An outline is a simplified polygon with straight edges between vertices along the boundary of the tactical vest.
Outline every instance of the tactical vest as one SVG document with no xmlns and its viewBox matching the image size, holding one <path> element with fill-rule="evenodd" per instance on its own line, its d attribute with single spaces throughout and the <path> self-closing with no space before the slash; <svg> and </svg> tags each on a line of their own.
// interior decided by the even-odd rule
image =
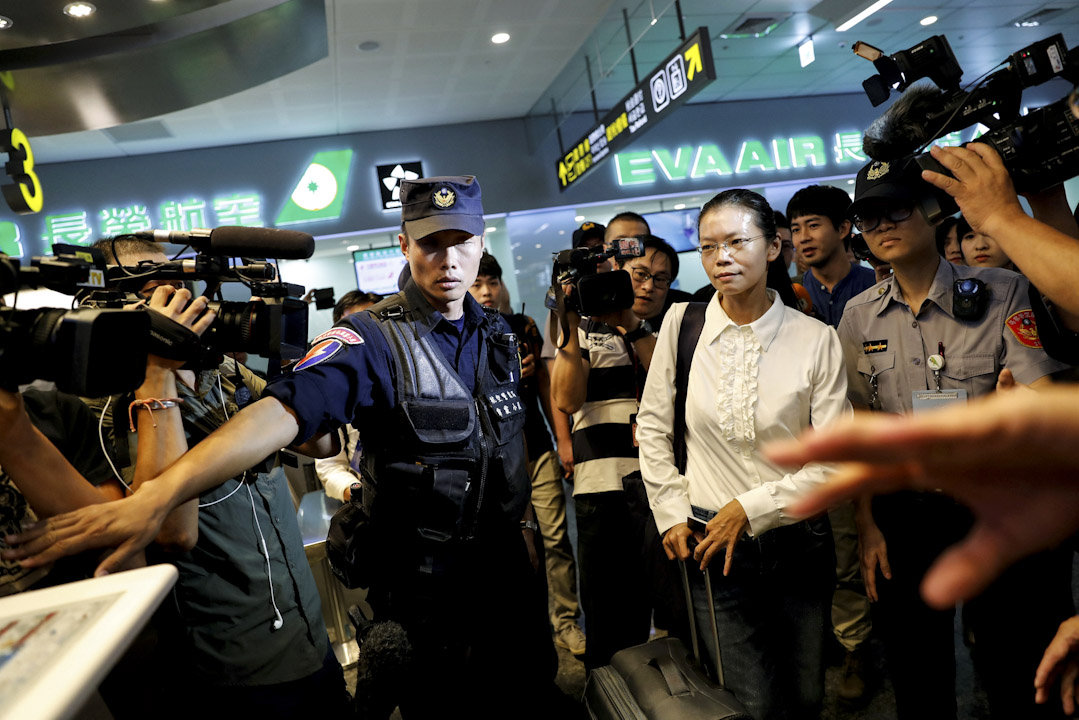
<svg viewBox="0 0 1079 720">
<path fill-rule="evenodd" d="M 487 528 L 519 523 L 531 493 L 522 433 L 526 411 L 517 393 L 520 369 L 516 337 L 498 331 L 497 314 L 489 313 L 479 328 L 480 344 L 474 393 L 470 393 L 430 336 L 419 337 L 405 292 L 388 298 L 367 311 L 384 338 L 392 359 L 396 402 L 389 414 L 362 407 L 355 418 L 363 447 L 363 508 L 372 523 L 392 533 L 414 533 L 426 555 L 437 547 L 482 536 Z"/>
</svg>

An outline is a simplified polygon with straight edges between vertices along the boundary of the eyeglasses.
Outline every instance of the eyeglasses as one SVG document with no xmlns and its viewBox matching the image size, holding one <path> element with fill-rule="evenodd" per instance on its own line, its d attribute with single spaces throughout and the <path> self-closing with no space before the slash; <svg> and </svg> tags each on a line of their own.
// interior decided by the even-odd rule
<svg viewBox="0 0 1079 720">
<path fill-rule="evenodd" d="M 731 256 L 737 255 L 736 254 L 754 240 L 766 237 L 763 235 L 746 238 L 735 238 L 719 243 L 702 243 L 697 248 L 698 252 L 704 256 L 711 255 L 721 248 Z"/>
<path fill-rule="evenodd" d="M 913 215 L 914 205 L 911 201 L 898 204 L 870 206 L 853 215 L 853 224 L 862 233 L 870 232 L 877 229 L 885 217 L 893 223 L 905 221 Z"/>
<path fill-rule="evenodd" d="M 642 284 L 651 279 L 655 288 L 660 289 L 664 289 L 669 288 L 672 279 L 665 275 L 654 275 L 640 268 L 635 267 L 630 269 L 633 279 Z"/>
</svg>

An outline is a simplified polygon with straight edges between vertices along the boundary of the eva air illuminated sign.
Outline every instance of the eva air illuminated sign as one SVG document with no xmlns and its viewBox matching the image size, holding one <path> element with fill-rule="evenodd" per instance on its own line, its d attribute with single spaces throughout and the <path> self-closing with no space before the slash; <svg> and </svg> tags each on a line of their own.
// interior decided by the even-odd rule
<svg viewBox="0 0 1079 720">
<path fill-rule="evenodd" d="M 616 180 L 620 186 L 644 185 L 664 181 L 673 183 L 711 178 L 718 178 L 756 173 L 779 174 L 813 168 L 836 173 L 854 173 L 869 161 L 862 151 L 862 133 L 857 131 L 841 131 L 828 136 L 803 135 L 762 139 L 748 139 L 734 145 L 721 145 L 717 143 L 690 144 L 619 153 L 614 156 Z M 962 141 L 959 132 L 953 132 L 939 139 L 935 144 L 946 146 L 959 146 Z M 982 134 L 975 128 L 974 137 Z"/>
</svg>

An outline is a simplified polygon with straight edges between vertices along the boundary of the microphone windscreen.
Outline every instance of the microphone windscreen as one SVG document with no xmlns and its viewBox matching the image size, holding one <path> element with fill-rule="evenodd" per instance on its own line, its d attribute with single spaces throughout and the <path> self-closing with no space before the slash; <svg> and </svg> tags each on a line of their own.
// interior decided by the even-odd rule
<svg viewBox="0 0 1079 720">
<path fill-rule="evenodd" d="M 233 226 L 215 227 L 210 234 L 209 248 L 202 250 L 212 255 L 273 258 L 278 259 L 306 259 L 312 257 L 314 250 L 314 239 L 312 235 L 303 232 L 268 228 Z"/>
<path fill-rule="evenodd" d="M 863 149 L 868 156 L 875 160 L 889 162 L 913 153 L 932 139 L 930 135 L 931 129 L 927 127 L 927 116 L 942 105 L 942 92 L 925 83 L 908 88 L 885 113 L 871 124 L 864 134 Z"/>
</svg>

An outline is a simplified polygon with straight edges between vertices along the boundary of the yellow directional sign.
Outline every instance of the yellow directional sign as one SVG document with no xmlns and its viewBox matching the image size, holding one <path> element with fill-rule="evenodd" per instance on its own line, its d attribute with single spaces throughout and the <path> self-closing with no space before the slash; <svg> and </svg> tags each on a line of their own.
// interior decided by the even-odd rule
<svg viewBox="0 0 1079 720">
<path fill-rule="evenodd" d="M 684 53 L 684 57 L 687 64 L 687 77 L 689 81 L 693 81 L 695 75 L 703 70 L 703 65 L 699 43 L 693 45 Z"/>
<path fill-rule="evenodd" d="M 555 170 L 560 190 L 564 190 L 573 185 L 610 155 L 637 139 L 640 135 L 685 102 L 716 77 L 707 27 L 700 27 L 605 115 L 601 122 L 594 126 L 556 160 Z"/>
</svg>

